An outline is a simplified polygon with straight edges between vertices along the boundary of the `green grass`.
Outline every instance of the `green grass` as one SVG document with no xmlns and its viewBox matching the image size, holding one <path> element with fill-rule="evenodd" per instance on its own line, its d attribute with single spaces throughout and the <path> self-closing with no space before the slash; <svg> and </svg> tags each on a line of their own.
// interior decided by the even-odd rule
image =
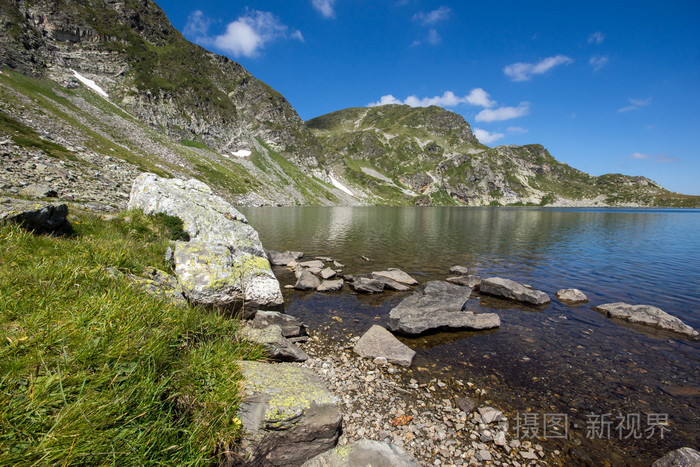
<svg viewBox="0 0 700 467">
<path fill-rule="evenodd" d="M 205 144 L 201 142 L 190 140 L 185 139 L 181 141 L 181 144 L 187 147 L 191 147 L 196 148 L 208 150 L 214 152 L 216 152 L 210 148 Z"/>
<path fill-rule="evenodd" d="M 236 412 L 240 397 L 240 375 L 235 362 L 245 358 L 259 359 L 260 349 L 234 339 L 237 323 L 214 312 L 169 303 L 146 294 L 126 280 L 106 274 L 106 266 L 137 274 L 147 267 L 167 268 L 162 257 L 173 229 L 162 220 L 129 211 L 108 222 L 86 215 L 72 219 L 77 234 L 69 239 L 32 235 L 13 225 L 0 225 L 0 465 L 110 464 L 115 465 L 202 465 L 214 462 L 219 451 L 232 447 L 242 428 Z"/>
</svg>

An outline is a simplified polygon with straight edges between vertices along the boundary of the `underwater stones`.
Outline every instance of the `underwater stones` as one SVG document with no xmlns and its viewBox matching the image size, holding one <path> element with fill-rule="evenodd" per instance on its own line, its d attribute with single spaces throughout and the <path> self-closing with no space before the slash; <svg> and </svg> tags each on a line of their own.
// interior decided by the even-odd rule
<svg viewBox="0 0 700 467">
<path fill-rule="evenodd" d="M 411 349 L 400 341 L 383 327 L 374 324 L 357 342 L 353 348 L 354 352 L 363 357 L 374 359 L 380 357 L 385 358 L 388 362 L 397 364 L 408 368 L 411 364 L 416 352 Z"/>
<path fill-rule="evenodd" d="M 362 439 L 345 446 L 340 446 L 319 455 L 304 463 L 302 467 L 332 467 L 355 466 L 400 467 L 417 467 L 418 465 L 414 458 L 403 449 L 395 444 L 367 439 Z"/>
<path fill-rule="evenodd" d="M 68 212 L 68 208 L 66 204 L 50 204 L 5 198 L 0 203 L 0 223 L 10 222 L 18 224 L 24 228 L 39 234 L 48 233 L 58 235 L 70 235 L 73 231 L 72 227 L 67 218 Z"/>
<path fill-rule="evenodd" d="M 405 272 L 399 269 L 395 268 L 389 268 L 388 270 L 375 272 L 371 273 L 375 276 L 381 276 L 402 284 L 411 285 L 416 285 L 419 283 L 415 279 Z"/>
<path fill-rule="evenodd" d="M 561 301 L 567 303 L 583 303 L 588 301 L 588 297 L 581 291 L 573 288 L 567 289 L 561 289 L 556 292 L 556 298 Z"/>
<path fill-rule="evenodd" d="M 334 447 L 340 434 L 342 419 L 339 399 L 330 392 L 318 376 L 308 369 L 287 363 L 271 364 L 256 362 L 240 362 L 243 378 L 244 398 L 240 405 L 239 413 L 246 433 L 240 444 L 240 451 L 226 461 L 224 465 L 268 465 L 277 466 L 300 465 L 307 460 Z"/>
<path fill-rule="evenodd" d="M 609 317 L 628 321 L 682 334 L 691 337 L 698 336 L 698 332 L 677 318 L 656 307 L 648 305 L 632 305 L 620 302 L 603 304 L 593 308 L 597 311 Z"/>
<path fill-rule="evenodd" d="M 517 301 L 528 304 L 535 305 L 544 305 L 550 303 L 550 299 L 548 295 L 541 291 L 529 288 L 517 282 L 508 279 L 497 277 L 492 277 L 482 280 L 480 287 L 480 292 L 489 295 L 505 299 Z"/>
<path fill-rule="evenodd" d="M 270 250 L 266 253 L 270 262 L 274 266 L 285 266 L 293 261 L 297 261 L 304 256 L 304 252 L 289 251 L 279 252 Z"/>
</svg>

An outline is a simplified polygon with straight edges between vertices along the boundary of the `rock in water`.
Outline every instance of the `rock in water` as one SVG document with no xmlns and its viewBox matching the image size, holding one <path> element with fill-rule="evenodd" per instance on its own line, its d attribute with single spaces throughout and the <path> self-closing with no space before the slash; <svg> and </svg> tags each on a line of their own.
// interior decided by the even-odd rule
<svg viewBox="0 0 700 467">
<path fill-rule="evenodd" d="M 390 311 L 388 324 L 389 330 L 406 334 L 420 334 L 428 331 L 470 329 L 490 329 L 500 326 L 500 318 L 495 313 L 481 313 L 477 314 L 463 309 L 471 294 L 471 289 L 441 281 L 430 281 L 417 291 L 406 298 Z"/>
<path fill-rule="evenodd" d="M 656 307 L 648 305 L 632 305 L 620 302 L 598 305 L 597 307 L 593 308 L 609 317 L 621 319 L 634 323 L 642 324 L 694 337 L 698 335 L 697 331 L 677 318 Z"/>
<path fill-rule="evenodd" d="M 279 252 L 271 250 L 268 253 L 268 258 L 271 264 L 275 266 L 285 266 L 293 261 L 297 261 L 303 257 L 304 253 L 302 252 L 289 251 Z"/>
<path fill-rule="evenodd" d="M 557 299 L 563 302 L 568 303 L 583 303 L 589 300 L 587 296 L 581 291 L 573 288 L 567 289 L 560 289 L 556 294 Z"/>
<path fill-rule="evenodd" d="M 313 274 L 307 270 L 302 270 L 294 287 L 294 288 L 298 290 L 316 290 L 321 284 L 320 279 Z"/>
<path fill-rule="evenodd" d="M 460 276 L 450 277 L 446 278 L 446 281 L 457 285 L 469 287 L 473 290 L 479 290 L 482 279 L 479 275 L 461 275 Z"/>
<path fill-rule="evenodd" d="M 40 234 L 49 233 L 59 235 L 70 235 L 73 231 L 72 227 L 67 219 L 68 211 L 67 205 L 63 204 L 49 204 L 38 202 L 32 202 L 20 200 L 15 200 L 7 198 L 0 202 L 0 222 L 10 222 L 19 224 L 26 229 Z"/>
<path fill-rule="evenodd" d="M 480 285 L 480 292 L 486 294 L 510 300 L 513 300 L 532 305 L 544 305 L 550 303 L 550 299 L 548 295 L 542 291 L 531 289 L 519 283 L 508 279 L 497 277 L 492 277 L 483 280 Z"/>
<path fill-rule="evenodd" d="M 354 277 L 350 285 L 356 292 L 361 293 L 366 293 L 370 294 L 379 293 L 383 293 L 385 285 L 383 281 L 368 278 L 364 277 Z"/>
<path fill-rule="evenodd" d="M 302 467 L 334 467 L 357 466 L 396 467 L 417 467 L 418 465 L 411 455 L 398 446 L 391 443 L 363 439 L 346 446 L 337 447 L 334 449 L 319 455 L 303 464 Z"/>
<path fill-rule="evenodd" d="M 260 308 L 275 309 L 284 305 L 279 283 L 273 274 L 257 233 L 247 222 L 246 218 L 222 198 L 214 194 L 208 186 L 196 180 L 165 179 L 149 173 L 141 175 L 135 180 L 128 205 L 128 209 L 141 209 L 147 214 L 163 213 L 180 218 L 183 222 L 183 228 L 190 236 L 191 242 L 177 242 L 174 254 L 175 272 L 186 296 L 191 303 L 228 309 L 236 309 L 242 306 L 246 315 L 251 316 Z"/>
<path fill-rule="evenodd" d="M 321 283 L 317 288 L 317 292 L 336 292 L 342 289 L 344 283 L 343 279 L 338 279 L 334 280 L 325 280 L 321 282 Z"/>
<path fill-rule="evenodd" d="M 397 364 L 408 368 L 411 364 L 416 352 L 401 342 L 388 331 L 382 327 L 374 324 L 358 341 L 353 348 L 354 352 L 365 358 L 371 358 L 384 357 L 388 362 Z"/>
<path fill-rule="evenodd" d="M 399 283 L 409 285 L 417 285 L 418 281 L 405 272 L 399 269 L 394 268 L 390 268 L 385 271 L 374 272 L 371 274 L 385 277 Z"/>
<path fill-rule="evenodd" d="M 246 434 L 241 442 L 241 451 L 227 460 L 224 465 L 266 465 L 279 466 L 300 465 L 307 460 L 334 447 L 340 434 L 342 420 L 339 399 L 330 393 L 322 381 L 311 370 L 286 363 L 270 364 L 255 362 L 240 362 L 244 378 L 245 395 L 240 407 L 239 412 Z"/>
<path fill-rule="evenodd" d="M 460 275 L 469 275 L 469 269 L 466 267 L 457 265 L 450 268 L 449 270 L 451 274 Z"/>
</svg>

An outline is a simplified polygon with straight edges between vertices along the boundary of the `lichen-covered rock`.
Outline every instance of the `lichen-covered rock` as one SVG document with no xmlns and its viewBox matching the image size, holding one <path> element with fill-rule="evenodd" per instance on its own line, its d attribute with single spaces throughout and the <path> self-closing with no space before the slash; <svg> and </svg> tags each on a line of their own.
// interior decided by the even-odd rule
<svg viewBox="0 0 700 467">
<path fill-rule="evenodd" d="M 526 287 L 519 283 L 508 279 L 497 277 L 493 277 L 482 280 L 480 287 L 479 292 L 505 299 L 517 301 L 524 303 L 538 306 L 550 303 L 550 297 L 544 292 Z"/>
<path fill-rule="evenodd" d="M 686 335 L 692 337 L 698 336 L 698 332 L 677 318 L 656 307 L 648 305 L 632 305 L 621 302 L 603 304 L 593 308 L 609 317 L 621 319 L 631 322 L 645 325 Z"/>
<path fill-rule="evenodd" d="M 651 467 L 696 467 L 700 466 L 700 452 L 689 447 L 683 447 L 670 452 L 653 463 Z"/>
<path fill-rule="evenodd" d="M 287 363 L 269 364 L 254 362 L 240 362 L 243 377 L 244 398 L 240 406 L 239 412 L 246 434 L 241 442 L 241 451 L 227 460 L 224 465 L 265 465 L 280 466 L 299 465 L 321 453 L 334 447 L 340 434 L 342 415 L 338 397 L 329 392 L 324 383 L 311 370 Z"/>
<path fill-rule="evenodd" d="M 251 326 L 246 326 L 241 329 L 241 335 L 246 339 L 255 343 L 262 345 L 268 358 L 275 361 L 286 362 L 302 362 L 308 360 L 308 356 L 306 353 L 283 336 L 282 328 L 279 325 L 273 324 L 263 328 L 254 328 Z"/>
<path fill-rule="evenodd" d="M 146 214 L 163 213 L 178 217 L 183 221 L 183 228 L 190 236 L 191 242 L 177 242 L 174 254 L 175 271 L 184 294 L 191 303 L 227 309 L 236 309 L 243 307 L 245 314 L 250 317 L 259 308 L 276 309 L 283 305 L 283 299 L 278 281 L 273 274 L 257 233 L 247 222 L 244 216 L 223 199 L 213 193 L 207 185 L 196 180 L 165 179 L 146 172 L 135 180 L 128 205 L 130 209 L 142 209 Z"/>
<path fill-rule="evenodd" d="M 388 362 L 393 363 L 406 367 L 410 366 L 415 356 L 416 352 L 401 342 L 392 334 L 384 328 L 374 324 L 358 341 L 353 348 L 354 352 L 363 357 L 374 359 L 378 357 L 384 357 Z"/>
<path fill-rule="evenodd" d="M 414 458 L 399 446 L 389 443 L 365 439 L 361 439 L 349 445 L 341 446 L 335 448 L 317 456 L 303 464 L 303 467 L 345 467 L 349 466 L 366 467 L 417 467 L 418 465 Z"/>
<path fill-rule="evenodd" d="M 16 223 L 20 225 L 24 228 L 39 234 L 48 233 L 59 235 L 65 235 L 73 233 L 72 224 L 67 220 L 68 210 L 67 204 L 51 204 L 4 198 L 0 203 L 0 222 L 7 222 Z"/>
<path fill-rule="evenodd" d="M 587 296 L 581 291 L 577 289 L 573 288 L 567 289 L 561 289 L 556 292 L 557 299 L 563 302 L 568 303 L 584 303 L 589 300 Z"/>
</svg>

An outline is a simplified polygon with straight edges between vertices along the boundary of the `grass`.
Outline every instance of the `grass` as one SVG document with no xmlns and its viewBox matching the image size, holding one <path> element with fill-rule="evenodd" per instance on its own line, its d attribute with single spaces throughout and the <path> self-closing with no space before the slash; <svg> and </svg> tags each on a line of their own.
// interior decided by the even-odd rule
<svg viewBox="0 0 700 467">
<path fill-rule="evenodd" d="M 162 256 L 176 227 L 174 222 L 129 211 L 107 222 L 85 214 L 73 219 L 76 235 L 69 238 L 36 236 L 13 225 L 0 225 L 0 465 L 110 464 L 115 465 L 202 465 L 214 462 L 218 452 L 233 447 L 242 427 L 236 414 L 240 396 L 238 360 L 260 358 L 260 350 L 233 337 L 238 323 L 213 312 L 170 303 L 149 295 L 122 279 L 105 273 L 107 266 L 138 274 L 147 267 L 167 268 Z"/>
</svg>

